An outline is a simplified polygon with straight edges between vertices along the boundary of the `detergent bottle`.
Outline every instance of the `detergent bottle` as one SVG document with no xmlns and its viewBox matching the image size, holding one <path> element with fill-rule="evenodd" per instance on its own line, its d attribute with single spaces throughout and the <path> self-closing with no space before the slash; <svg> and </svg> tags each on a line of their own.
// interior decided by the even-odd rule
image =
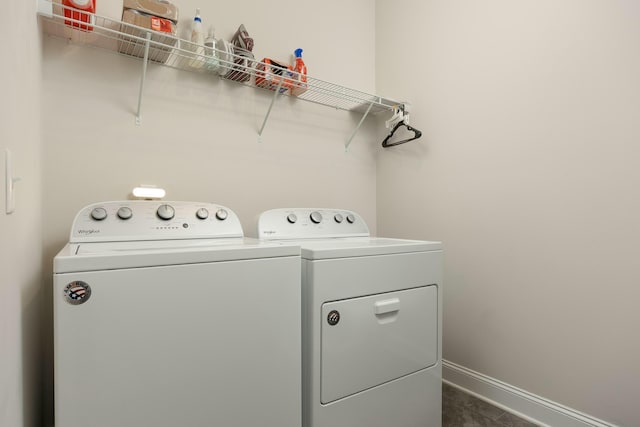
<svg viewBox="0 0 640 427">
<path fill-rule="evenodd" d="M 294 51 L 295 56 L 295 60 L 294 71 L 298 74 L 294 74 L 294 80 L 292 88 L 292 94 L 296 96 L 300 95 L 306 91 L 308 87 L 307 82 L 307 68 L 302 58 L 303 49 L 299 48 Z"/>
<path fill-rule="evenodd" d="M 94 19 L 94 15 L 96 11 L 96 0 L 63 0 L 62 2 L 63 6 L 66 6 L 64 10 L 64 16 L 70 19 L 65 20 L 65 24 L 85 30 L 89 31 L 93 31 L 93 26 L 81 24 L 70 20 L 80 21 L 85 23 L 92 24 Z"/>
</svg>

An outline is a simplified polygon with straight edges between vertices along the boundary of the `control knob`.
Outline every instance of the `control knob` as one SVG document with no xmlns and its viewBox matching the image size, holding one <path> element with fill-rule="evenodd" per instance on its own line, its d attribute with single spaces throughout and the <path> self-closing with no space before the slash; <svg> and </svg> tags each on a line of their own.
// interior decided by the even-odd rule
<svg viewBox="0 0 640 427">
<path fill-rule="evenodd" d="M 228 212 L 224 209 L 219 209 L 216 213 L 216 217 L 217 219 L 222 221 L 228 218 Z"/>
<path fill-rule="evenodd" d="M 117 214 L 118 217 L 123 220 L 127 220 L 131 218 L 133 214 L 131 209 L 128 207 L 122 207 L 118 209 Z"/>
<path fill-rule="evenodd" d="M 173 207 L 167 204 L 163 204 L 158 207 L 157 211 L 157 215 L 160 219 L 165 220 L 170 220 L 174 217 L 175 213 L 175 211 Z"/>
<path fill-rule="evenodd" d="M 209 214 L 208 210 L 205 208 L 199 208 L 196 212 L 196 217 L 201 220 L 204 220 L 208 218 Z"/>
<path fill-rule="evenodd" d="M 297 222 L 297 216 L 294 214 L 292 213 L 286 216 L 288 217 L 286 218 L 289 223 L 293 224 Z"/>
<path fill-rule="evenodd" d="M 347 218 L 347 221 L 351 224 L 353 224 L 354 223 L 356 219 L 354 215 L 352 214 L 348 214 L 346 218 Z"/>
<path fill-rule="evenodd" d="M 107 212 L 104 208 L 98 207 L 92 210 L 90 215 L 92 216 L 90 217 L 97 221 L 101 221 L 105 219 L 107 216 Z"/>
<path fill-rule="evenodd" d="M 342 223 L 343 219 L 344 219 L 342 215 L 340 214 L 335 214 L 334 217 L 335 222 L 338 223 Z"/>
<path fill-rule="evenodd" d="M 319 211 L 315 211 L 310 214 L 310 218 L 313 223 L 318 224 L 322 221 L 322 216 Z"/>
</svg>

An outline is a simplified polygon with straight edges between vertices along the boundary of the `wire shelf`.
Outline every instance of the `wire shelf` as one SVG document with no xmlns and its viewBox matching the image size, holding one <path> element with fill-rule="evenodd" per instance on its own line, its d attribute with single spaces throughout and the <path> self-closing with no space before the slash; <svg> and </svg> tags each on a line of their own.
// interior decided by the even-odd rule
<svg viewBox="0 0 640 427">
<path fill-rule="evenodd" d="M 300 74 L 291 69 L 255 60 L 252 53 L 219 39 L 214 47 L 202 47 L 168 32 L 161 32 L 94 14 L 75 12 L 71 14 L 72 9 L 51 0 L 39 0 L 39 14 L 42 19 L 44 32 L 50 36 L 67 39 L 74 43 L 104 49 L 144 60 L 140 98 L 142 93 L 147 62 L 154 62 L 170 68 L 192 72 L 208 74 L 274 93 L 274 102 L 277 95 L 291 96 L 306 101 L 342 110 L 359 112 L 365 114 L 392 111 L 402 103 Z M 138 110 L 137 121 L 141 118 Z"/>
</svg>

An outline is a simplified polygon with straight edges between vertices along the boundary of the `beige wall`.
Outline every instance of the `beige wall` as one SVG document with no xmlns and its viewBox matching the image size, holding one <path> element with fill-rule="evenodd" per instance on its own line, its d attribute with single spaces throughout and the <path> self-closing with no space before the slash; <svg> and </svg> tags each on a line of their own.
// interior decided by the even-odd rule
<svg viewBox="0 0 640 427">
<path fill-rule="evenodd" d="M 444 358 L 471 369 L 591 415 L 622 426 L 640 426 L 637 400 L 640 395 L 640 341 L 637 337 L 640 320 L 640 276 L 638 254 L 640 206 L 640 124 L 640 3 L 632 1 L 583 0 L 519 2 L 500 0 L 490 2 L 403 0 L 394 2 L 377 0 L 377 91 L 413 101 L 412 124 L 425 132 L 421 141 L 381 153 L 378 163 L 378 229 L 380 234 L 444 240 L 446 251 L 444 314 Z"/>
<path fill-rule="evenodd" d="M 289 1 L 278 10 L 258 2 L 251 7 L 227 5 L 208 6 L 185 0 L 180 2 L 184 25 L 199 5 L 206 25 L 213 20 L 218 36 L 228 37 L 242 21 L 256 39 L 257 54 L 286 60 L 291 49 L 303 46 L 310 73 L 319 78 L 413 102 L 412 123 L 425 132 L 421 141 L 378 153 L 377 192 L 375 154 L 381 128 L 368 120 L 347 154 L 341 146 L 359 119 L 346 113 L 281 99 L 259 145 L 256 136 L 270 97 L 256 91 L 195 75 L 151 66 L 149 72 L 141 126 L 134 126 L 140 63 L 48 39 L 40 55 L 33 3 L 9 3 L 8 18 L 2 28 L 2 58 L 20 58 L 2 65 L 8 102 L 1 105 L 0 147 L 15 152 L 19 210 L 9 217 L 0 212 L 0 425 L 11 427 L 39 425 L 39 315 L 41 298 L 50 302 L 51 259 L 65 241 L 73 214 L 87 202 L 126 198 L 132 186 L 143 183 L 165 186 L 170 199 L 203 199 L 225 204 L 237 211 L 249 231 L 258 211 L 286 205 L 339 206 L 358 210 L 381 234 L 443 240 L 447 249 L 446 274 L 444 356 L 451 361 L 622 426 L 640 425 L 633 398 L 640 394 L 639 346 L 636 335 L 639 273 L 632 258 L 639 238 L 637 184 L 639 85 L 638 6 L 632 1 L 453 2 L 407 0 L 378 2 L 375 24 L 371 3 L 365 0 L 310 6 L 296 19 L 300 4 Z M 45 360 L 50 349 L 51 312 L 45 302 Z M 48 364 L 44 386 L 50 412 L 51 372 Z M 39 71 L 41 56 L 43 80 L 41 96 Z"/>
<path fill-rule="evenodd" d="M 76 46 L 57 39 L 45 38 L 43 60 L 44 202 L 45 289 L 50 288 L 51 260 L 68 239 L 69 227 L 76 212 L 85 205 L 96 201 L 126 199 L 133 187 L 142 184 L 154 184 L 167 190 L 167 200 L 205 200 L 226 205 L 238 213 L 247 234 L 252 234 L 257 214 L 266 209 L 289 206 L 342 207 L 359 211 L 374 229 L 376 224 L 375 159 L 375 120 L 367 120 L 346 153 L 343 145 L 361 117 L 346 112 L 289 99 L 278 99 L 259 144 L 257 133 L 271 100 L 271 94 L 211 77 L 149 65 L 142 108 L 142 124 L 136 127 L 134 120 L 140 78 L 141 62 L 130 58 Z M 303 47 L 305 61 L 312 76 L 369 92 L 375 89 L 374 7 L 369 0 L 342 2 L 335 0 L 307 5 L 289 0 L 274 5 L 262 2 L 198 2 L 194 0 L 180 0 L 179 4 L 182 29 L 188 29 L 196 6 L 200 7 L 205 29 L 213 22 L 218 37 L 230 38 L 240 23 L 244 23 L 255 42 L 254 52 L 260 59 L 264 56 L 289 61 L 294 48 Z M 51 395 L 51 367 L 47 376 L 47 398 Z M 50 338 L 51 312 L 47 305 L 48 334 Z"/>
<path fill-rule="evenodd" d="M 41 320 L 42 279 L 41 266 L 42 239 L 41 234 L 41 157 L 39 102 L 40 98 L 40 50 L 34 2 L 9 2 L 3 6 L 3 23 L 0 27 L 0 48 L 3 103 L 0 103 L 0 360 L 0 427 L 29 427 L 41 425 Z M 14 157 L 13 174 L 23 179 L 16 184 L 16 211 L 10 215 L 5 215 L 5 149 L 9 149 Z"/>
</svg>

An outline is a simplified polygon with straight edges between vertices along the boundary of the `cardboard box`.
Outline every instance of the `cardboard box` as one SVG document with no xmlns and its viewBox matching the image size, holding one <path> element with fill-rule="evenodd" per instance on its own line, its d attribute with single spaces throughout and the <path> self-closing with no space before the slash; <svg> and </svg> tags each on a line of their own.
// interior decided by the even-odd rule
<svg viewBox="0 0 640 427">
<path fill-rule="evenodd" d="M 151 31 L 151 43 L 149 51 L 149 60 L 162 63 L 166 63 L 177 41 L 176 34 L 176 26 L 171 20 L 150 15 L 131 9 L 124 9 L 122 19 L 123 23 L 121 27 L 121 32 L 146 39 L 146 32 L 143 28 Z M 145 45 L 144 41 L 122 35 L 118 43 L 118 49 L 120 53 L 139 57 L 144 57 Z M 140 28 L 135 28 L 130 25 L 133 25 Z"/>
<path fill-rule="evenodd" d="M 123 0 L 123 10 L 130 9 L 136 10 L 145 14 L 172 20 L 176 25 L 178 21 L 178 8 L 167 1 L 159 0 Z"/>
</svg>

